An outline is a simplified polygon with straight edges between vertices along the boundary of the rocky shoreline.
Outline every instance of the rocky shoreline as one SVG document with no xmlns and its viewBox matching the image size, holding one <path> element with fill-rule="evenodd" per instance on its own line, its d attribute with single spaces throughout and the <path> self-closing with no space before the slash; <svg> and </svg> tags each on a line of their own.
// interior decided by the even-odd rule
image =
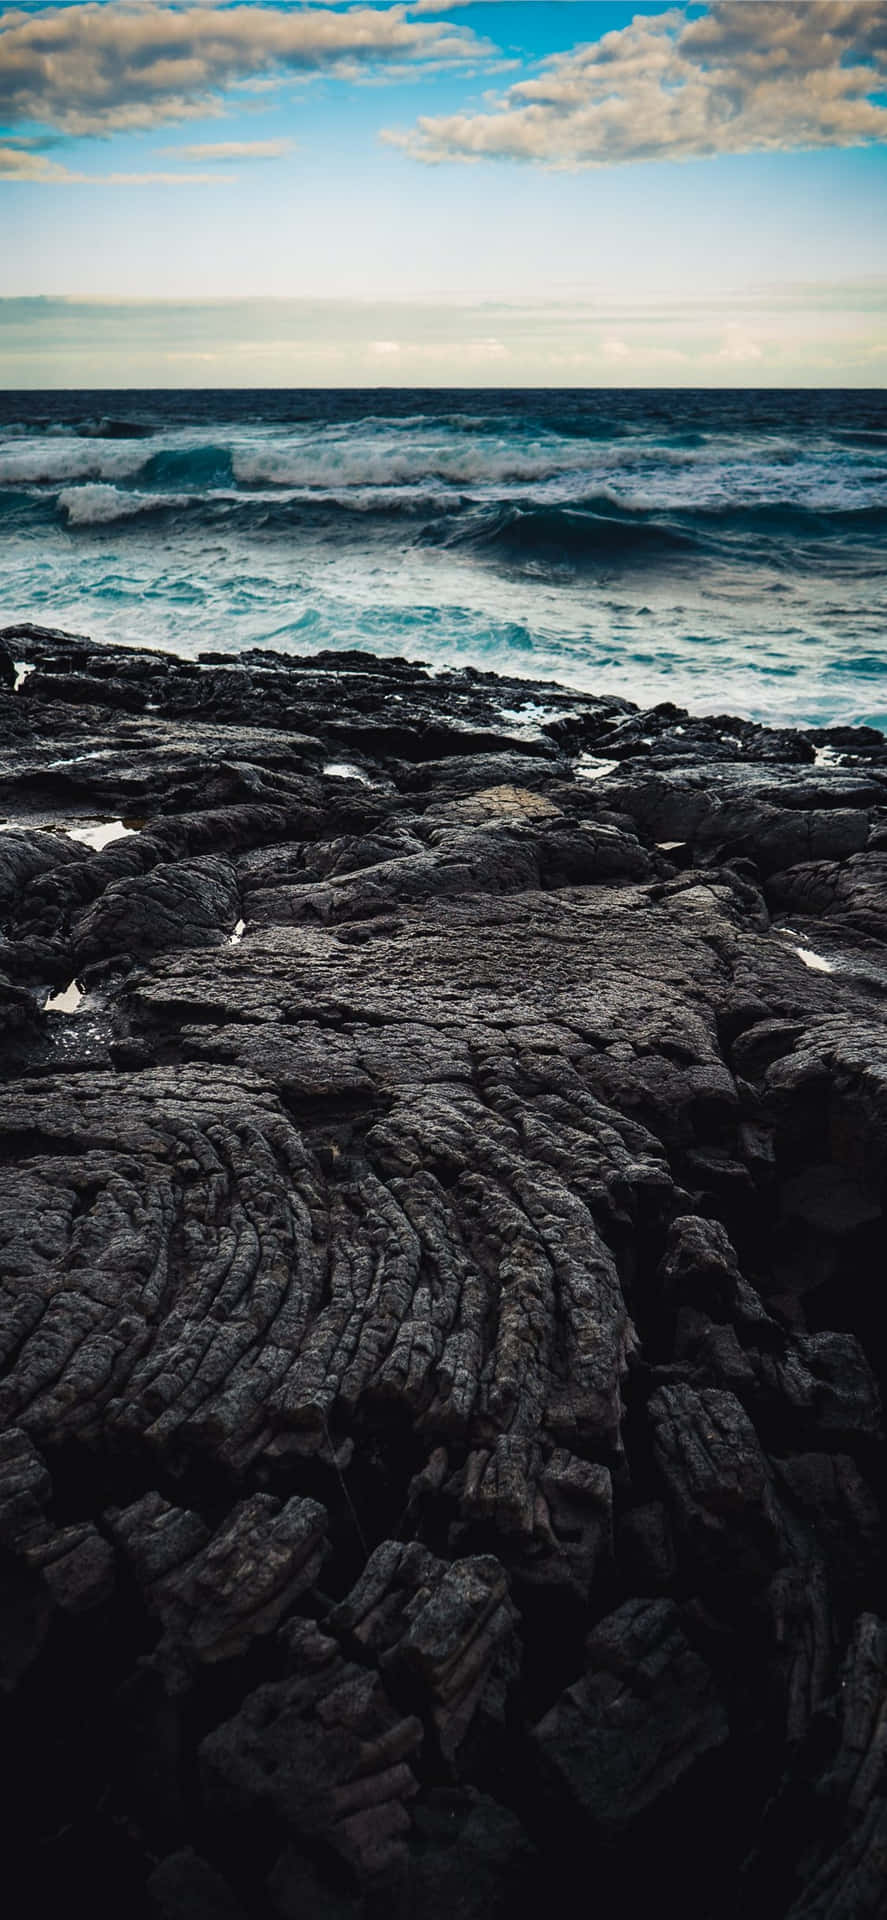
<svg viewBox="0 0 887 1920">
<path fill-rule="evenodd" d="M 37 1912 L 64 1898 L 158 1920 L 491 1920 L 582 1897 L 606 1916 L 668 1903 L 688 1920 L 857 1920 L 884 1912 L 887 1847 L 887 1602 L 883 1558 L 883 1205 L 887 1172 L 887 739 L 867 729 L 790 733 L 532 684 L 357 655 L 207 657 L 198 664 L 21 626 L 0 632 L 0 1339 L 0 1572 L 8 1875 L 15 1855 Z"/>
</svg>

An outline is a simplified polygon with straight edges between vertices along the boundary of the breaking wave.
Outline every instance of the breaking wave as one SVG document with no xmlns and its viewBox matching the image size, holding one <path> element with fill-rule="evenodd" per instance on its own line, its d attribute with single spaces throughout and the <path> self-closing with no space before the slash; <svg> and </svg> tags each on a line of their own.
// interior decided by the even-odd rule
<svg viewBox="0 0 887 1920">
<path fill-rule="evenodd" d="M 430 549 L 448 548 L 492 565 L 550 567 L 556 569 L 678 565 L 688 560 L 730 556 L 734 561 L 783 563 L 788 542 L 794 563 L 823 549 L 884 541 L 887 534 L 887 505 L 803 508 L 778 501 L 745 506 L 653 508 L 603 493 L 564 503 L 519 493 L 489 502 L 477 494 L 438 487 L 279 488 L 272 493 L 226 486 L 174 492 L 85 480 L 53 493 L 12 487 L 0 493 L 0 515 L 52 507 L 71 529 L 94 529 L 128 520 L 174 519 L 182 529 L 220 531 L 229 526 L 263 535 L 348 542 L 389 537 Z M 189 478 L 184 462 L 157 458 L 149 477 L 171 483 Z"/>
</svg>

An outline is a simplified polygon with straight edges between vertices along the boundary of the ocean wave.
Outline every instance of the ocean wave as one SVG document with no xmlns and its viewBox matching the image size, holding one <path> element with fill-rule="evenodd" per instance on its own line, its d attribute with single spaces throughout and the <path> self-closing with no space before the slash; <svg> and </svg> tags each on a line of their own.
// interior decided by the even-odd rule
<svg viewBox="0 0 887 1920">
<path fill-rule="evenodd" d="M 89 481 L 62 488 L 52 501 L 38 490 L 11 490 L 0 498 L 8 513 L 44 515 L 50 503 L 72 527 L 91 527 L 173 513 L 193 530 L 202 525 L 219 531 L 228 525 L 268 537 L 318 539 L 404 538 L 393 529 L 413 525 L 415 545 L 461 549 L 514 565 L 523 562 L 576 568 L 619 560 L 626 564 L 708 551 L 748 558 L 779 558 L 789 541 L 796 555 L 842 545 L 880 544 L 887 533 L 887 505 L 850 505 L 810 508 L 781 501 L 666 507 L 647 495 L 627 497 L 609 488 L 559 501 L 527 493 L 490 500 L 478 494 L 444 487 L 242 490 L 233 487 L 194 491 L 156 491 Z M 184 462 L 151 472 L 154 481 L 188 473 Z"/>
<path fill-rule="evenodd" d="M 609 499 L 619 511 L 672 515 L 688 512 L 831 513 L 887 506 L 887 477 L 882 463 L 832 447 L 755 442 L 748 437 L 730 446 L 694 431 L 603 445 L 561 436 L 450 432 L 439 421 L 419 430 L 411 420 L 381 433 L 363 421 L 354 430 L 337 422 L 281 438 L 248 428 L 229 429 L 221 422 L 201 434 L 182 428 L 151 440 L 43 434 L 38 438 L 6 438 L 0 445 L 0 490 L 25 487 L 64 488 L 78 484 L 130 485 L 142 492 L 189 494 L 213 503 L 219 495 L 335 498 L 343 509 L 411 511 L 406 495 L 422 499 L 467 494 L 495 506 L 517 501 L 530 492 L 543 504 L 581 512 L 589 495 Z"/>
<path fill-rule="evenodd" d="M 581 473 L 584 462 L 581 450 L 560 446 L 522 450 L 497 443 L 494 447 L 434 444 L 394 446 L 387 444 L 375 445 L 368 439 L 323 445 L 319 443 L 234 452 L 232 463 L 235 479 L 245 486 L 330 489 L 414 486 L 436 482 L 459 488 L 544 481 L 568 473 Z"/>
<path fill-rule="evenodd" d="M 403 491 L 367 490 L 345 493 L 293 490 L 286 494 L 248 493 L 226 490 L 208 492 L 164 494 L 89 482 L 62 489 L 54 498 L 35 490 L 0 495 L 0 515 L 9 500 L 32 507 L 41 518 L 49 507 L 59 510 L 71 526 L 92 526 L 138 517 L 166 515 L 174 510 L 192 529 L 202 524 L 211 527 L 229 524 L 284 534 L 302 527 L 306 530 L 338 532 L 350 518 L 364 531 L 369 521 L 442 521 L 473 504 L 460 494 L 412 489 Z"/>
<path fill-rule="evenodd" d="M 235 484 L 228 446 L 202 442 L 150 449 L 133 438 L 107 441 L 85 436 L 74 438 L 43 436 L 38 440 L 6 441 L 0 448 L 0 486 L 62 486 L 70 482 L 115 482 L 135 481 L 146 487 L 176 486 L 196 490 Z"/>
<path fill-rule="evenodd" d="M 722 505 L 716 508 L 698 508 L 694 514 L 680 517 L 747 535 L 756 533 L 764 538 L 777 540 L 791 534 L 805 541 L 836 537 L 840 539 L 867 538 L 880 539 L 887 531 L 887 501 L 867 501 L 854 494 L 835 491 L 805 503 L 794 504 L 784 499 Z"/>
<path fill-rule="evenodd" d="M 869 503 L 878 493 L 881 474 L 867 475 L 856 467 L 843 471 L 836 460 L 789 450 L 743 449 L 725 457 L 724 448 L 634 444 L 603 449 L 565 440 L 517 445 L 480 436 L 476 441 L 427 440 L 398 444 L 359 436 L 337 439 L 232 450 L 232 471 L 237 483 L 248 488 L 337 490 L 438 485 L 494 495 L 521 487 L 549 488 L 570 505 L 588 491 L 609 492 L 625 505 L 646 508 L 712 507 L 732 502 L 765 506 L 778 499 L 815 508 Z M 881 504 L 887 504 L 887 493 L 881 485 Z"/>
<path fill-rule="evenodd" d="M 77 431 L 88 437 L 116 440 L 133 440 L 151 437 L 156 430 L 154 426 L 116 417 L 103 416 L 97 420 L 88 419 L 79 424 Z"/>
<path fill-rule="evenodd" d="M 887 446 L 887 428 L 880 428 L 855 426 L 847 428 L 837 428 L 833 430 L 833 439 L 855 448 L 869 449 L 882 454 Z"/>
<path fill-rule="evenodd" d="M 112 415 L 89 415 L 63 421 L 39 414 L 36 418 L 16 420 L 10 417 L 4 424 L 4 433 L 22 437 L 95 438 L 113 440 L 142 439 L 153 437 L 157 431 L 156 424 L 128 420 Z"/>
<path fill-rule="evenodd" d="M 698 544 L 691 530 L 669 525 L 636 512 L 620 512 L 611 498 L 597 497 L 592 505 L 558 507 L 540 503 L 512 503 L 497 510 L 470 514 L 464 522 L 448 529 L 426 529 L 424 543 L 466 547 L 481 555 L 501 556 L 511 563 L 574 567 L 637 562 L 688 553 Z"/>
<path fill-rule="evenodd" d="M 340 438 L 331 433 L 327 438 L 260 446 L 229 446 L 199 441 L 181 446 L 163 446 L 150 450 L 145 444 L 45 436 L 38 440 L 7 441 L 0 449 L 0 485 L 64 485 L 69 482 L 134 480 L 144 487 L 173 484 L 193 491 L 235 484 L 247 489 L 335 491 L 422 486 L 489 487 L 538 483 L 565 475 L 581 476 L 586 464 L 582 449 L 555 442 L 549 447 L 486 446 L 480 441 L 461 446 L 444 442 L 378 441 L 371 436 Z"/>
<path fill-rule="evenodd" d="M 27 488 L 10 488 L 0 491 L 0 521 L 9 523 L 20 519 L 27 520 L 34 515 L 35 508 L 43 507 L 45 515 L 46 498 L 36 490 Z"/>
<path fill-rule="evenodd" d="M 845 507 L 829 512 L 792 507 L 780 502 L 674 510 L 667 513 L 604 492 L 567 505 L 529 500 L 510 502 L 491 509 L 474 506 L 454 523 L 424 529 L 422 544 L 469 548 L 479 555 L 501 556 L 511 563 L 543 564 L 574 568 L 619 562 L 622 566 L 727 549 L 736 557 L 744 550 L 749 559 L 760 559 L 771 545 L 780 549 L 789 536 L 801 546 L 828 541 L 863 540 L 880 541 L 887 532 L 887 507 Z"/>
<path fill-rule="evenodd" d="M 200 444 L 189 446 L 160 448 L 149 455 L 137 472 L 140 485 L 166 487 L 171 485 L 188 491 L 211 490 L 233 486 L 235 481 L 230 450 L 226 446 L 214 444 Z"/>
<path fill-rule="evenodd" d="M 64 485 L 69 482 L 130 479 L 138 475 L 145 463 L 145 453 L 133 445 L 70 440 L 60 437 L 30 441 L 6 442 L 0 449 L 0 486 Z"/>
<path fill-rule="evenodd" d="M 88 483 L 61 490 L 55 504 L 65 515 L 71 527 L 90 527 L 109 524 L 148 514 L 166 513 L 173 509 L 187 509 L 189 502 L 187 496 L 165 496 L 120 489 L 112 485 L 97 483 Z"/>
</svg>

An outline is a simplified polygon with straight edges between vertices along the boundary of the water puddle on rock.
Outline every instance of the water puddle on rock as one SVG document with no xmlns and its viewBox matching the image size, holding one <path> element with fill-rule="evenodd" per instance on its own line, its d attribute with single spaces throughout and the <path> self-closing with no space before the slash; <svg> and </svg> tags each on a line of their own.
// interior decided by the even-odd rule
<svg viewBox="0 0 887 1920">
<path fill-rule="evenodd" d="M 773 931 L 789 940 L 795 953 L 810 970 L 831 974 L 838 970 L 835 963 L 811 948 L 800 943 L 804 937 L 798 931 L 787 926 L 775 926 Z"/>
<path fill-rule="evenodd" d="M 601 779 L 616 770 L 619 765 L 619 761 L 598 758 L 590 754 L 582 754 L 576 763 L 575 768 L 576 775 L 585 779 L 594 780 Z"/>
<path fill-rule="evenodd" d="M 90 761 L 112 757 L 115 748 L 90 750 L 79 754 L 56 759 L 46 764 L 45 771 L 54 771 L 81 764 Z"/>
<path fill-rule="evenodd" d="M 120 838 L 132 836 L 138 832 L 139 828 L 126 824 L 121 818 L 104 821 L 91 822 L 75 826 L 69 824 L 61 829 L 69 837 L 83 844 L 92 850 L 99 851 Z"/>
<path fill-rule="evenodd" d="M 140 820 L 125 820 L 118 818 L 84 819 L 76 821 L 59 821 L 40 815 L 31 818 L 0 821 L 0 832 L 41 833 L 51 832 L 75 840 L 91 851 L 99 851 L 121 838 L 135 835 L 143 829 L 145 822 Z"/>
<path fill-rule="evenodd" d="M 579 717 L 574 713 L 556 706 L 546 706 L 534 701 L 527 701 L 520 707 L 500 707 L 499 718 L 509 731 L 534 738 L 539 736 L 544 725 L 564 719 Z"/>
<path fill-rule="evenodd" d="M 369 785 L 373 784 L 369 775 L 364 771 L 351 763 L 343 762 L 329 762 L 322 765 L 322 773 L 328 777 L 344 779 L 355 779 L 364 784 Z"/>
<path fill-rule="evenodd" d="M 796 946 L 795 951 L 804 964 L 811 970 L 832 973 L 836 970 L 834 964 L 812 950 L 801 946 Z"/>
<path fill-rule="evenodd" d="M 66 1014 L 72 1014 L 76 1012 L 84 997 L 84 991 L 75 978 L 67 987 L 55 993 L 50 993 L 44 1002 L 44 1011 Z"/>
</svg>

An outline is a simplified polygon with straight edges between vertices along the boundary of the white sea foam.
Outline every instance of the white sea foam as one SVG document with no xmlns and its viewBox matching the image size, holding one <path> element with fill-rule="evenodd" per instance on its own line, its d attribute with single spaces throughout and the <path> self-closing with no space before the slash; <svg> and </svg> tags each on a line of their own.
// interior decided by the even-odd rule
<svg viewBox="0 0 887 1920">
<path fill-rule="evenodd" d="M 68 524 L 79 526 L 106 524 L 128 519 L 143 513 L 166 508 L 183 507 L 188 504 L 188 496 L 150 494 L 120 489 L 108 484 L 89 483 L 63 489 L 58 496 L 58 507 L 67 514 Z"/>
<path fill-rule="evenodd" d="M 173 463 L 170 475 L 187 482 L 188 462 L 193 455 L 196 497 L 201 497 L 229 456 L 235 481 L 245 488 L 295 489 L 351 496 L 357 491 L 437 485 L 484 492 L 533 487 L 563 504 L 593 496 L 629 511 L 716 511 L 780 506 L 826 512 L 887 505 L 883 471 L 835 464 L 834 449 L 810 448 L 804 457 L 788 459 L 777 444 L 764 451 L 759 443 L 738 441 L 725 452 L 723 440 L 681 450 L 642 438 L 600 443 L 570 434 L 478 431 L 470 436 L 417 416 L 415 421 L 388 422 L 382 417 L 300 433 L 221 427 L 208 431 L 181 429 L 136 442 L 50 435 L 0 440 L 0 488 L 134 481 L 154 461 Z"/>
<path fill-rule="evenodd" d="M 0 486 L 22 486 L 60 484 L 78 480 L 110 480 L 131 478 L 141 470 L 149 456 L 143 447 L 130 444 L 102 443 L 87 439 L 67 441 L 48 437 L 45 441 L 7 442 L 0 447 Z"/>
<path fill-rule="evenodd" d="M 356 439 L 349 444 L 319 442 L 235 452 L 232 463 L 235 479 L 247 485 L 329 490 L 373 487 L 397 488 L 439 480 L 450 486 L 470 487 L 487 483 L 522 483 L 543 481 L 568 471 L 574 474 L 586 471 L 587 457 L 572 442 L 522 450 L 514 445 L 506 447 L 499 440 L 490 446 L 431 441 L 410 446 Z"/>
</svg>

